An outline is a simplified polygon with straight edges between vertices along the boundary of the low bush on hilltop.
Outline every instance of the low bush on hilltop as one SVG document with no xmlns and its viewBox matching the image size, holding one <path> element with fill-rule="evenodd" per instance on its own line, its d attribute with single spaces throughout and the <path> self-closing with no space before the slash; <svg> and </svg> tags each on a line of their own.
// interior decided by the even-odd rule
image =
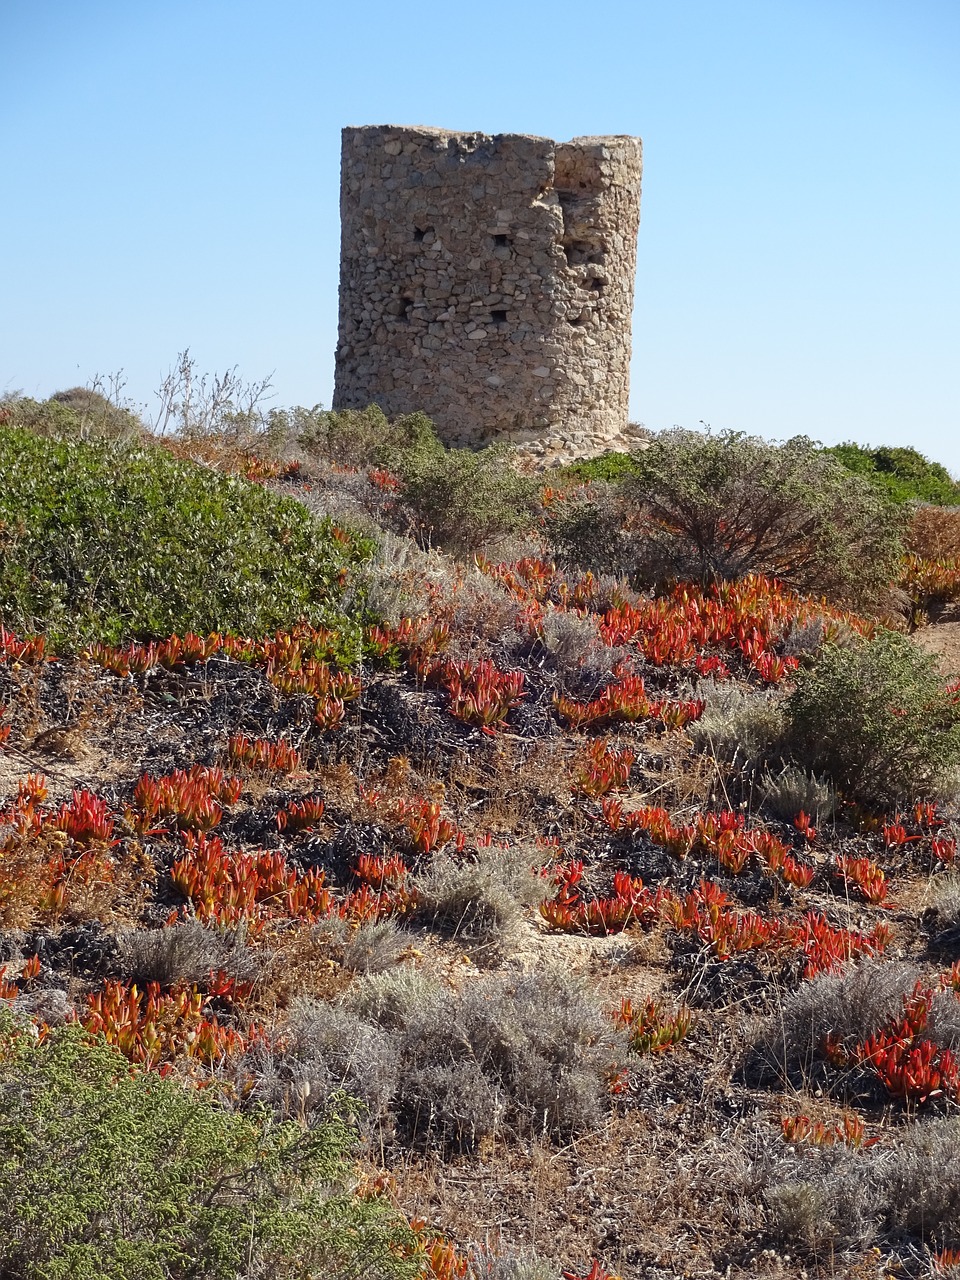
<svg viewBox="0 0 960 1280">
<path fill-rule="evenodd" d="M 778 445 L 735 432 L 707 435 L 678 428 L 658 434 L 636 459 L 638 473 L 626 482 L 626 492 L 652 522 L 638 549 L 637 575 L 647 583 L 677 578 L 707 584 L 759 572 L 779 577 L 798 590 L 824 595 L 854 607 L 874 605 L 886 592 L 902 550 L 902 519 L 889 502 L 802 436 Z"/>
<path fill-rule="evenodd" d="M 405 462 L 439 456 L 443 447 L 427 415 L 420 413 L 402 415 L 390 420 L 376 404 L 361 410 L 325 411 L 319 408 L 308 410 L 299 408 L 288 411 L 272 411 L 268 420 L 270 430 L 293 439 L 309 455 L 348 467 L 379 467 L 396 468 Z"/>
<path fill-rule="evenodd" d="M 960 506 L 960 486 L 942 465 L 932 462 L 911 447 L 882 447 L 873 449 L 848 442 L 829 447 L 826 451 L 850 471 L 864 477 L 876 488 L 897 503 L 922 502 L 943 506 Z"/>
<path fill-rule="evenodd" d="M 630 457 L 614 455 L 556 473 L 561 485 L 572 470 L 588 484 L 550 505 L 546 531 L 560 561 L 596 571 L 628 574 L 637 586 L 659 587 L 678 581 L 693 581 L 706 585 L 759 573 L 780 578 L 796 589 L 861 609 L 883 606 L 902 556 L 905 515 L 863 477 L 854 475 L 810 440 L 799 436 L 780 445 L 732 431 L 714 435 L 675 428 L 652 437 L 648 447 Z"/>
<path fill-rule="evenodd" d="M 278 1278 L 321 1274 L 333 1280 L 414 1276 L 419 1268 L 400 1258 L 397 1246 L 409 1242 L 409 1231 L 381 1200 L 354 1196 L 349 1156 L 353 1140 L 347 1125 L 329 1119 L 308 1131 L 229 1113 L 209 1097 L 152 1073 L 133 1073 L 120 1052 L 89 1039 L 76 1024 L 48 1033 L 40 1043 L 4 1015 L 0 1024 L 0 1190 L 5 1208 L 0 1231 L 0 1271 L 25 1280 L 167 1280 L 173 1276 L 203 1276 L 213 1280 L 265 1274 Z"/>
<path fill-rule="evenodd" d="M 133 412 L 112 402 L 108 397 L 93 389 L 76 387 L 59 392 L 43 402 L 17 395 L 0 400 L 0 425 L 23 427 L 37 435 L 54 439 L 106 440 L 135 441 L 146 435 L 143 425 Z"/>
<path fill-rule="evenodd" d="M 341 576 L 368 553 L 368 544 L 334 535 L 330 524 L 313 519 L 301 504 L 195 464 L 177 461 L 161 450 L 45 439 L 21 429 L 0 429 L 0 615 L 5 625 L 26 632 L 42 630 L 56 642 L 115 641 L 132 636 L 165 636 L 172 632 L 224 630 L 259 636 L 302 619 L 343 629 L 348 640 L 352 626 L 339 602 Z"/>
</svg>

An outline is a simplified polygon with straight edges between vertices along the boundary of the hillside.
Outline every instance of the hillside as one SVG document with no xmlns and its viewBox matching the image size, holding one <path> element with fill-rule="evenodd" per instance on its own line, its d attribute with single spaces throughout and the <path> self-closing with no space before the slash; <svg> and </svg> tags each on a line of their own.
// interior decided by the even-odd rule
<svg viewBox="0 0 960 1280">
<path fill-rule="evenodd" d="M 4 1276 L 411 1276 L 503 1280 L 960 1275 L 960 879 L 957 874 L 960 663 L 951 604 L 960 594 L 960 512 L 902 501 L 811 443 L 665 432 L 634 458 L 534 475 L 519 472 L 505 453 L 443 450 L 424 417 L 294 410 L 255 421 L 234 417 L 157 440 L 107 403 L 79 399 L 0 406 L 0 1181 L 9 1206 L 0 1240 Z"/>
</svg>

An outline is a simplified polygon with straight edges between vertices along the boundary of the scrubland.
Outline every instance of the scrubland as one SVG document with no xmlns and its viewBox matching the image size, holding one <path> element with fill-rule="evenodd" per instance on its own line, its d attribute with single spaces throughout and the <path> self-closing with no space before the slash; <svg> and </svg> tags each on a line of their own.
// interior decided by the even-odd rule
<svg viewBox="0 0 960 1280">
<path fill-rule="evenodd" d="M 754 1276 L 960 1275 L 960 683 L 914 640 L 960 598 L 960 494 L 947 474 L 912 451 L 665 431 L 641 450 L 531 475 L 503 450 L 444 450 L 423 415 L 262 410 L 226 387 L 191 401 L 171 394 L 162 431 L 92 391 L 0 402 L 0 1186 L 0 1274 L 6 1277 L 415 1277 L 526 1280 Z"/>
</svg>

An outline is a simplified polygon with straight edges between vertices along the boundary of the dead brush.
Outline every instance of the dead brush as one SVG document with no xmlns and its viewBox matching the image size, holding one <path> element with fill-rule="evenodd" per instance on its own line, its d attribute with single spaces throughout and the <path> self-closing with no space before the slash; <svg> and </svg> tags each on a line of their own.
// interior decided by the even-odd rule
<svg viewBox="0 0 960 1280">
<path fill-rule="evenodd" d="M 786 999 L 779 1013 L 766 1023 L 754 1045 L 755 1063 L 764 1075 L 771 1072 L 784 1081 L 807 1084 L 823 1075 L 828 1036 L 834 1036 L 839 1043 L 850 1046 L 865 1039 L 879 1027 L 901 1012 L 904 998 L 911 993 L 920 974 L 916 967 L 907 963 L 864 960 L 840 974 L 825 974 L 803 984 Z"/>
<path fill-rule="evenodd" d="M 767 775 L 761 785 L 761 804 L 775 817 L 783 821 L 792 822 L 802 811 L 818 826 L 832 818 L 836 804 L 836 794 L 829 782 L 822 780 L 794 765 L 787 765 L 776 775 Z"/>
<path fill-rule="evenodd" d="M 498 954 L 515 940 L 524 907 L 531 907 L 542 899 L 544 883 L 537 870 L 543 855 L 523 843 L 516 845 L 479 847 L 474 854 L 437 853 L 424 871 L 414 877 L 412 884 L 418 900 L 418 914 L 436 928 Z"/>
<path fill-rule="evenodd" d="M 869 1247 L 888 1246 L 909 1236 L 935 1251 L 958 1242 L 957 1224 L 960 1219 L 960 1122 L 954 1117 L 924 1120 L 900 1128 L 880 1145 L 853 1147 L 843 1142 L 827 1145 L 800 1143 L 784 1148 L 769 1144 L 748 1175 L 752 1193 L 759 1195 L 765 1205 L 770 1236 L 781 1245 L 799 1246 L 806 1254 L 836 1257 L 838 1262 L 851 1261 Z"/>
<path fill-rule="evenodd" d="M 188 921 L 158 929 L 137 929 L 120 936 L 119 968 L 121 975 L 143 986 L 154 981 L 164 990 L 178 984 L 197 984 L 209 979 L 212 974 L 223 973 L 237 982 L 251 983 L 256 977 L 260 967 L 254 954 L 246 945 L 242 930 L 225 931 L 211 928 L 200 921 Z"/>
</svg>

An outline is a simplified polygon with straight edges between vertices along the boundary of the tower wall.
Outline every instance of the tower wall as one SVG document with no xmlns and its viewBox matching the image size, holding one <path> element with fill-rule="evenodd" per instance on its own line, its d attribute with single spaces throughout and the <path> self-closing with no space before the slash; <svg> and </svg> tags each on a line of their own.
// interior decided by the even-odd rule
<svg viewBox="0 0 960 1280">
<path fill-rule="evenodd" d="M 641 142 L 633 137 L 580 138 L 562 144 L 530 135 L 458 133 L 423 127 L 369 126 L 342 131 L 340 320 L 334 408 L 361 408 L 375 401 L 390 415 L 425 410 L 447 444 L 476 446 L 506 440 L 541 458 L 583 457 L 622 443 L 627 424 L 632 309 L 640 206 Z"/>
</svg>

